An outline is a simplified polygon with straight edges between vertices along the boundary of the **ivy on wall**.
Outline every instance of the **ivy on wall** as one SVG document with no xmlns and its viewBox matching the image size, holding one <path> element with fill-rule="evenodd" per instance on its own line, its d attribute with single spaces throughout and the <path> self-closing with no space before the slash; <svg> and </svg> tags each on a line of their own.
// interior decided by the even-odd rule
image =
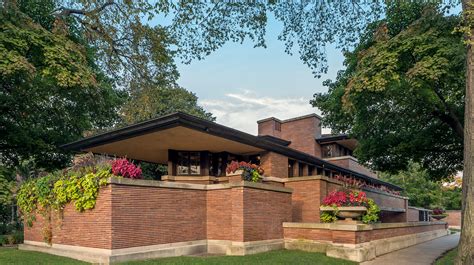
<svg viewBox="0 0 474 265">
<path fill-rule="evenodd" d="M 41 214 L 45 219 L 45 224 L 43 228 L 43 237 L 46 243 L 51 243 L 52 233 L 51 215 L 52 211 L 56 213 L 61 217 L 63 211 L 67 204 L 72 203 L 77 211 L 81 212 L 95 207 L 100 188 L 107 185 L 108 179 L 113 176 L 118 176 L 129 177 L 129 172 L 134 172 L 134 178 L 141 178 L 141 169 L 124 159 L 109 160 L 102 157 L 96 157 L 91 154 L 87 154 L 77 158 L 74 166 L 68 169 L 51 173 L 42 177 L 30 180 L 22 184 L 17 195 L 17 201 L 23 220 L 27 226 L 31 227 L 37 214 Z"/>
</svg>

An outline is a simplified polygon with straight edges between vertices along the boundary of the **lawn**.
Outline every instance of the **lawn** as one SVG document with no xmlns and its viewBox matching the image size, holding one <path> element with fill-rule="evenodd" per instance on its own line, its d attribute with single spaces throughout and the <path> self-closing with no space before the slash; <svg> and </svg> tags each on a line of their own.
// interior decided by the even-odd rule
<svg viewBox="0 0 474 265">
<path fill-rule="evenodd" d="M 180 257 L 166 258 L 142 261 L 137 261 L 122 263 L 121 264 L 131 265 L 146 264 L 144 265 L 157 264 L 171 265 L 174 264 L 262 264 L 316 264 L 339 265 L 350 265 L 358 263 L 328 257 L 323 254 L 317 253 L 288 250 L 275 251 L 245 256 L 220 256 L 198 257 Z M 75 260 L 43 253 L 6 248 L 0 248 L 0 264 L 19 264 L 23 265 L 44 264 L 52 265 L 57 264 L 65 264 L 69 265 L 82 264 L 88 264 Z"/>
<path fill-rule="evenodd" d="M 454 260 L 456 256 L 457 247 L 456 249 L 451 250 L 443 255 L 442 258 L 441 258 L 435 262 L 435 265 L 452 265 L 454 264 Z"/>
</svg>

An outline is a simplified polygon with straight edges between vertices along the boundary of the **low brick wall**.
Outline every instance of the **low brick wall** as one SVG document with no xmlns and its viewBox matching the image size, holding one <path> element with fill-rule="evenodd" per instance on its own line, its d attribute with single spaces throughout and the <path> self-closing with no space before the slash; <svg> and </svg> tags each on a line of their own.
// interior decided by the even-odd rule
<svg viewBox="0 0 474 265">
<path fill-rule="evenodd" d="M 52 231 L 52 244 L 65 244 L 75 246 L 80 246 L 93 248 L 112 249 L 112 187 L 109 185 L 101 190 L 96 202 L 95 210 L 81 212 L 77 212 L 72 204 L 67 205 L 64 210 L 62 218 L 59 218 L 58 213 L 52 212 L 50 222 L 45 222 L 45 217 L 39 214 L 37 215 L 32 227 L 24 226 L 24 237 L 25 241 L 44 242 L 43 231 L 46 225 L 49 223 Z"/>
<path fill-rule="evenodd" d="M 120 179 L 113 178 L 107 186 L 101 189 L 94 209 L 78 213 L 71 204 L 66 207 L 62 220 L 58 220 L 55 214 L 52 215 L 53 244 L 115 250 L 164 244 L 205 240 L 226 240 L 234 242 L 241 242 L 283 239 L 282 222 L 291 221 L 291 190 L 266 184 L 241 182 L 237 183 L 205 185 L 140 180 Z M 32 228 L 25 227 L 25 241 L 43 242 L 42 230 L 45 223 L 42 215 L 38 217 Z"/>
<path fill-rule="evenodd" d="M 454 227 L 459 228 L 461 227 L 461 211 L 459 210 L 449 210 L 445 212 L 449 215 L 442 221 L 446 221 L 450 227 Z"/>
<path fill-rule="evenodd" d="M 403 248 L 430 240 L 447 234 L 447 224 L 444 222 L 408 222 L 404 223 L 379 223 L 370 225 L 360 224 L 343 224 L 333 223 L 329 224 L 317 223 L 283 223 L 284 230 L 285 246 L 288 249 L 297 249 L 309 251 L 324 252 L 328 256 L 351 260 L 359 262 L 370 260 L 378 256 Z"/>
<path fill-rule="evenodd" d="M 326 241 L 334 243 L 349 244 L 358 244 L 371 241 L 393 237 L 426 232 L 430 231 L 446 229 L 447 227 L 445 222 L 420 222 L 416 223 L 384 223 L 369 225 L 350 225 L 328 224 L 294 223 L 284 223 L 284 235 L 285 239 L 302 239 L 320 241 Z"/>
<path fill-rule="evenodd" d="M 273 184 L 271 185 L 281 184 L 285 187 L 293 189 L 292 198 L 292 216 L 293 222 L 320 222 L 320 206 L 324 198 L 331 192 L 342 188 L 342 182 L 323 176 L 312 176 L 288 178 L 265 177 L 264 181 Z M 407 222 L 407 216 L 406 212 L 408 207 L 408 198 L 374 190 L 368 189 L 364 189 L 368 197 L 373 199 L 384 212 L 381 216 L 382 222 Z"/>
</svg>

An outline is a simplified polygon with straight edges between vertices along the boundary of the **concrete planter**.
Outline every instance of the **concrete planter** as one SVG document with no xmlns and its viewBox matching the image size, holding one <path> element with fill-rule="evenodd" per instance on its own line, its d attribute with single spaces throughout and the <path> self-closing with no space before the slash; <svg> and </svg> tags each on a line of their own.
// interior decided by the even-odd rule
<svg viewBox="0 0 474 265">
<path fill-rule="evenodd" d="M 337 210 L 336 216 L 343 219 L 344 220 L 339 220 L 336 222 L 349 223 L 359 223 L 359 221 L 353 219 L 360 217 L 362 215 L 367 212 L 367 208 L 363 206 L 342 206 L 336 208 Z M 334 211 L 336 210 L 332 207 L 326 206 L 321 206 L 320 209 L 322 211 Z"/>
<path fill-rule="evenodd" d="M 238 169 L 240 170 L 236 170 L 235 172 L 227 173 L 226 171 L 226 176 L 241 176 L 243 172 L 243 171 L 242 169 Z"/>
<path fill-rule="evenodd" d="M 437 220 L 441 220 L 447 217 L 449 215 L 447 214 L 442 214 L 438 215 L 431 215 L 431 217 Z"/>
</svg>

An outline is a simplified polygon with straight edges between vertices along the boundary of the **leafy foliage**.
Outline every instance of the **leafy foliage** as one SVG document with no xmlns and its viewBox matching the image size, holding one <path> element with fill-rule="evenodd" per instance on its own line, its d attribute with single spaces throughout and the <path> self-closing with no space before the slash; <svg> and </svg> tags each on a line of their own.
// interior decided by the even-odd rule
<svg viewBox="0 0 474 265">
<path fill-rule="evenodd" d="M 255 164 L 250 163 L 243 161 L 238 162 L 236 161 L 230 161 L 232 162 L 228 164 L 226 168 L 226 173 L 228 174 L 236 172 L 238 170 L 242 170 L 242 174 L 241 175 L 243 180 L 248 181 L 254 182 L 258 182 L 261 180 L 261 176 L 264 172 L 262 168 Z"/>
<path fill-rule="evenodd" d="M 320 216 L 321 222 L 326 223 L 331 223 L 337 221 L 337 214 L 339 210 L 338 206 L 339 207 L 346 206 L 363 206 L 367 208 L 367 212 L 362 215 L 362 223 L 373 223 L 378 221 L 379 217 L 380 209 L 374 201 L 373 199 L 367 198 L 365 192 L 361 191 L 349 190 L 342 190 L 340 191 L 334 191 L 327 195 L 323 200 L 323 206 L 328 206 L 333 207 L 333 211 L 323 211 Z"/>
<path fill-rule="evenodd" d="M 148 85 L 150 86 L 133 88 L 129 99 L 122 109 L 122 118 L 125 124 L 130 124 L 161 116 L 179 111 L 209 120 L 214 121 L 215 119 L 211 113 L 205 111 L 197 102 L 197 97 L 192 93 L 180 87 L 173 87 L 161 88 L 163 87 Z"/>
<path fill-rule="evenodd" d="M 82 131 L 109 126 L 118 118 L 115 107 L 120 101 L 120 94 L 112 89 L 110 82 L 90 61 L 94 53 L 66 36 L 51 33 L 20 12 L 7 11 L 2 9 L 0 15 L 0 80 L 1 84 L 0 99 L 0 109 L 3 114 L 0 119 L 0 139 L 1 161 L 7 165 L 20 165 L 22 160 L 34 159 L 36 166 L 48 169 L 64 166 L 69 157 L 56 147 L 60 144 L 82 137 Z"/>
<path fill-rule="evenodd" d="M 462 193 L 460 188 L 447 188 L 442 185 L 442 181 L 436 181 L 432 180 L 427 170 L 423 169 L 419 164 L 414 163 L 410 163 L 408 169 L 395 174 L 384 173 L 380 174 L 380 178 L 403 188 L 401 195 L 404 196 L 409 197 L 409 205 L 419 207 L 430 209 L 437 207 L 439 207 L 451 210 L 461 209 L 461 199 Z"/>
<path fill-rule="evenodd" d="M 419 162 L 425 168 L 429 169 L 431 176 L 441 178 L 462 169 L 464 95 L 465 81 L 465 52 L 461 34 L 451 32 L 459 22 L 459 18 L 455 16 L 446 17 L 429 4 L 422 9 L 412 9 L 410 4 L 404 8 L 411 10 L 411 16 L 388 15 L 386 20 L 368 27 L 368 32 L 354 51 L 346 54 L 347 69 L 339 73 L 336 81 L 327 81 L 328 93 L 315 94 L 312 104 L 322 111 L 324 118 L 323 122 L 337 132 L 346 132 L 358 139 L 359 143 L 355 153 L 359 160 L 379 171 L 395 171 L 406 168 L 410 161 Z"/>
</svg>

